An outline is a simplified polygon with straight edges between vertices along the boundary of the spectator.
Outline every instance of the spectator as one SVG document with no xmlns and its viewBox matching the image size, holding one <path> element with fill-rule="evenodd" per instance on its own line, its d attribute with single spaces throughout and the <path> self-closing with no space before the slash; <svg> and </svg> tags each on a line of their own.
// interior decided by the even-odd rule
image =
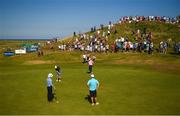
<svg viewBox="0 0 180 116">
<path fill-rule="evenodd" d="M 73 33 L 74 37 L 76 36 L 76 32 Z"/>
<path fill-rule="evenodd" d="M 167 46 L 168 48 L 167 42 L 164 41 L 163 44 L 163 54 L 167 54 Z"/>
<path fill-rule="evenodd" d="M 84 52 L 83 57 L 83 63 L 82 61 L 83 65 L 85 63 L 87 63 L 87 56 Z"/>
</svg>

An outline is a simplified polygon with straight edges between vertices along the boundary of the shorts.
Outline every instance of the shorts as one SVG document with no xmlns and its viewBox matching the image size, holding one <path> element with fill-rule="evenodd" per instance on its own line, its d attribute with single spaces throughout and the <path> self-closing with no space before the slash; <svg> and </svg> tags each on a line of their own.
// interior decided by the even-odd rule
<svg viewBox="0 0 180 116">
<path fill-rule="evenodd" d="M 90 89 L 89 93 L 90 91 L 90 97 L 96 97 L 97 95 L 97 94 L 96 90 L 92 91 Z"/>
</svg>

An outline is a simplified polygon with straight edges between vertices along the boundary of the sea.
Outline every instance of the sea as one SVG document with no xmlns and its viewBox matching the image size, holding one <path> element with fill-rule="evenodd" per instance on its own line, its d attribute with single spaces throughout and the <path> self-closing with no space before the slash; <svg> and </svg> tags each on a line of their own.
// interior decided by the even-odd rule
<svg viewBox="0 0 180 116">
<path fill-rule="evenodd" d="M 0 40 L 41 40 L 42 41 L 47 40 L 58 39 L 62 39 L 66 37 L 67 36 L 0 36 Z"/>
</svg>

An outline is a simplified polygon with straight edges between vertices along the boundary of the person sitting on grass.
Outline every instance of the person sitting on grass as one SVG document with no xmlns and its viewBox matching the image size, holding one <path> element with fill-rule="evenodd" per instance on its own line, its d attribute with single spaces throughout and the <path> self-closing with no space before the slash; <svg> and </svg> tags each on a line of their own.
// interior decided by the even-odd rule
<svg viewBox="0 0 180 116">
<path fill-rule="evenodd" d="M 91 76 L 91 79 L 87 82 L 87 86 L 88 86 L 91 99 L 91 103 L 93 107 L 96 103 L 97 106 L 99 103 L 97 101 L 97 90 L 99 86 L 99 84 L 98 80 L 96 80 L 94 75 L 92 72 L 90 76 Z"/>
</svg>

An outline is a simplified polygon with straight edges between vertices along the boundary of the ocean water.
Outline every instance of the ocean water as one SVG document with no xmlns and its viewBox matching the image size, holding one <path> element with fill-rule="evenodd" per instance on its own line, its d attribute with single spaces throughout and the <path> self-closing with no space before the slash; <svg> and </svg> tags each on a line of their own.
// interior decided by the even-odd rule
<svg viewBox="0 0 180 116">
<path fill-rule="evenodd" d="M 61 39 L 65 38 L 67 36 L 0 36 L 0 40 L 48 40 L 56 38 Z"/>
</svg>

